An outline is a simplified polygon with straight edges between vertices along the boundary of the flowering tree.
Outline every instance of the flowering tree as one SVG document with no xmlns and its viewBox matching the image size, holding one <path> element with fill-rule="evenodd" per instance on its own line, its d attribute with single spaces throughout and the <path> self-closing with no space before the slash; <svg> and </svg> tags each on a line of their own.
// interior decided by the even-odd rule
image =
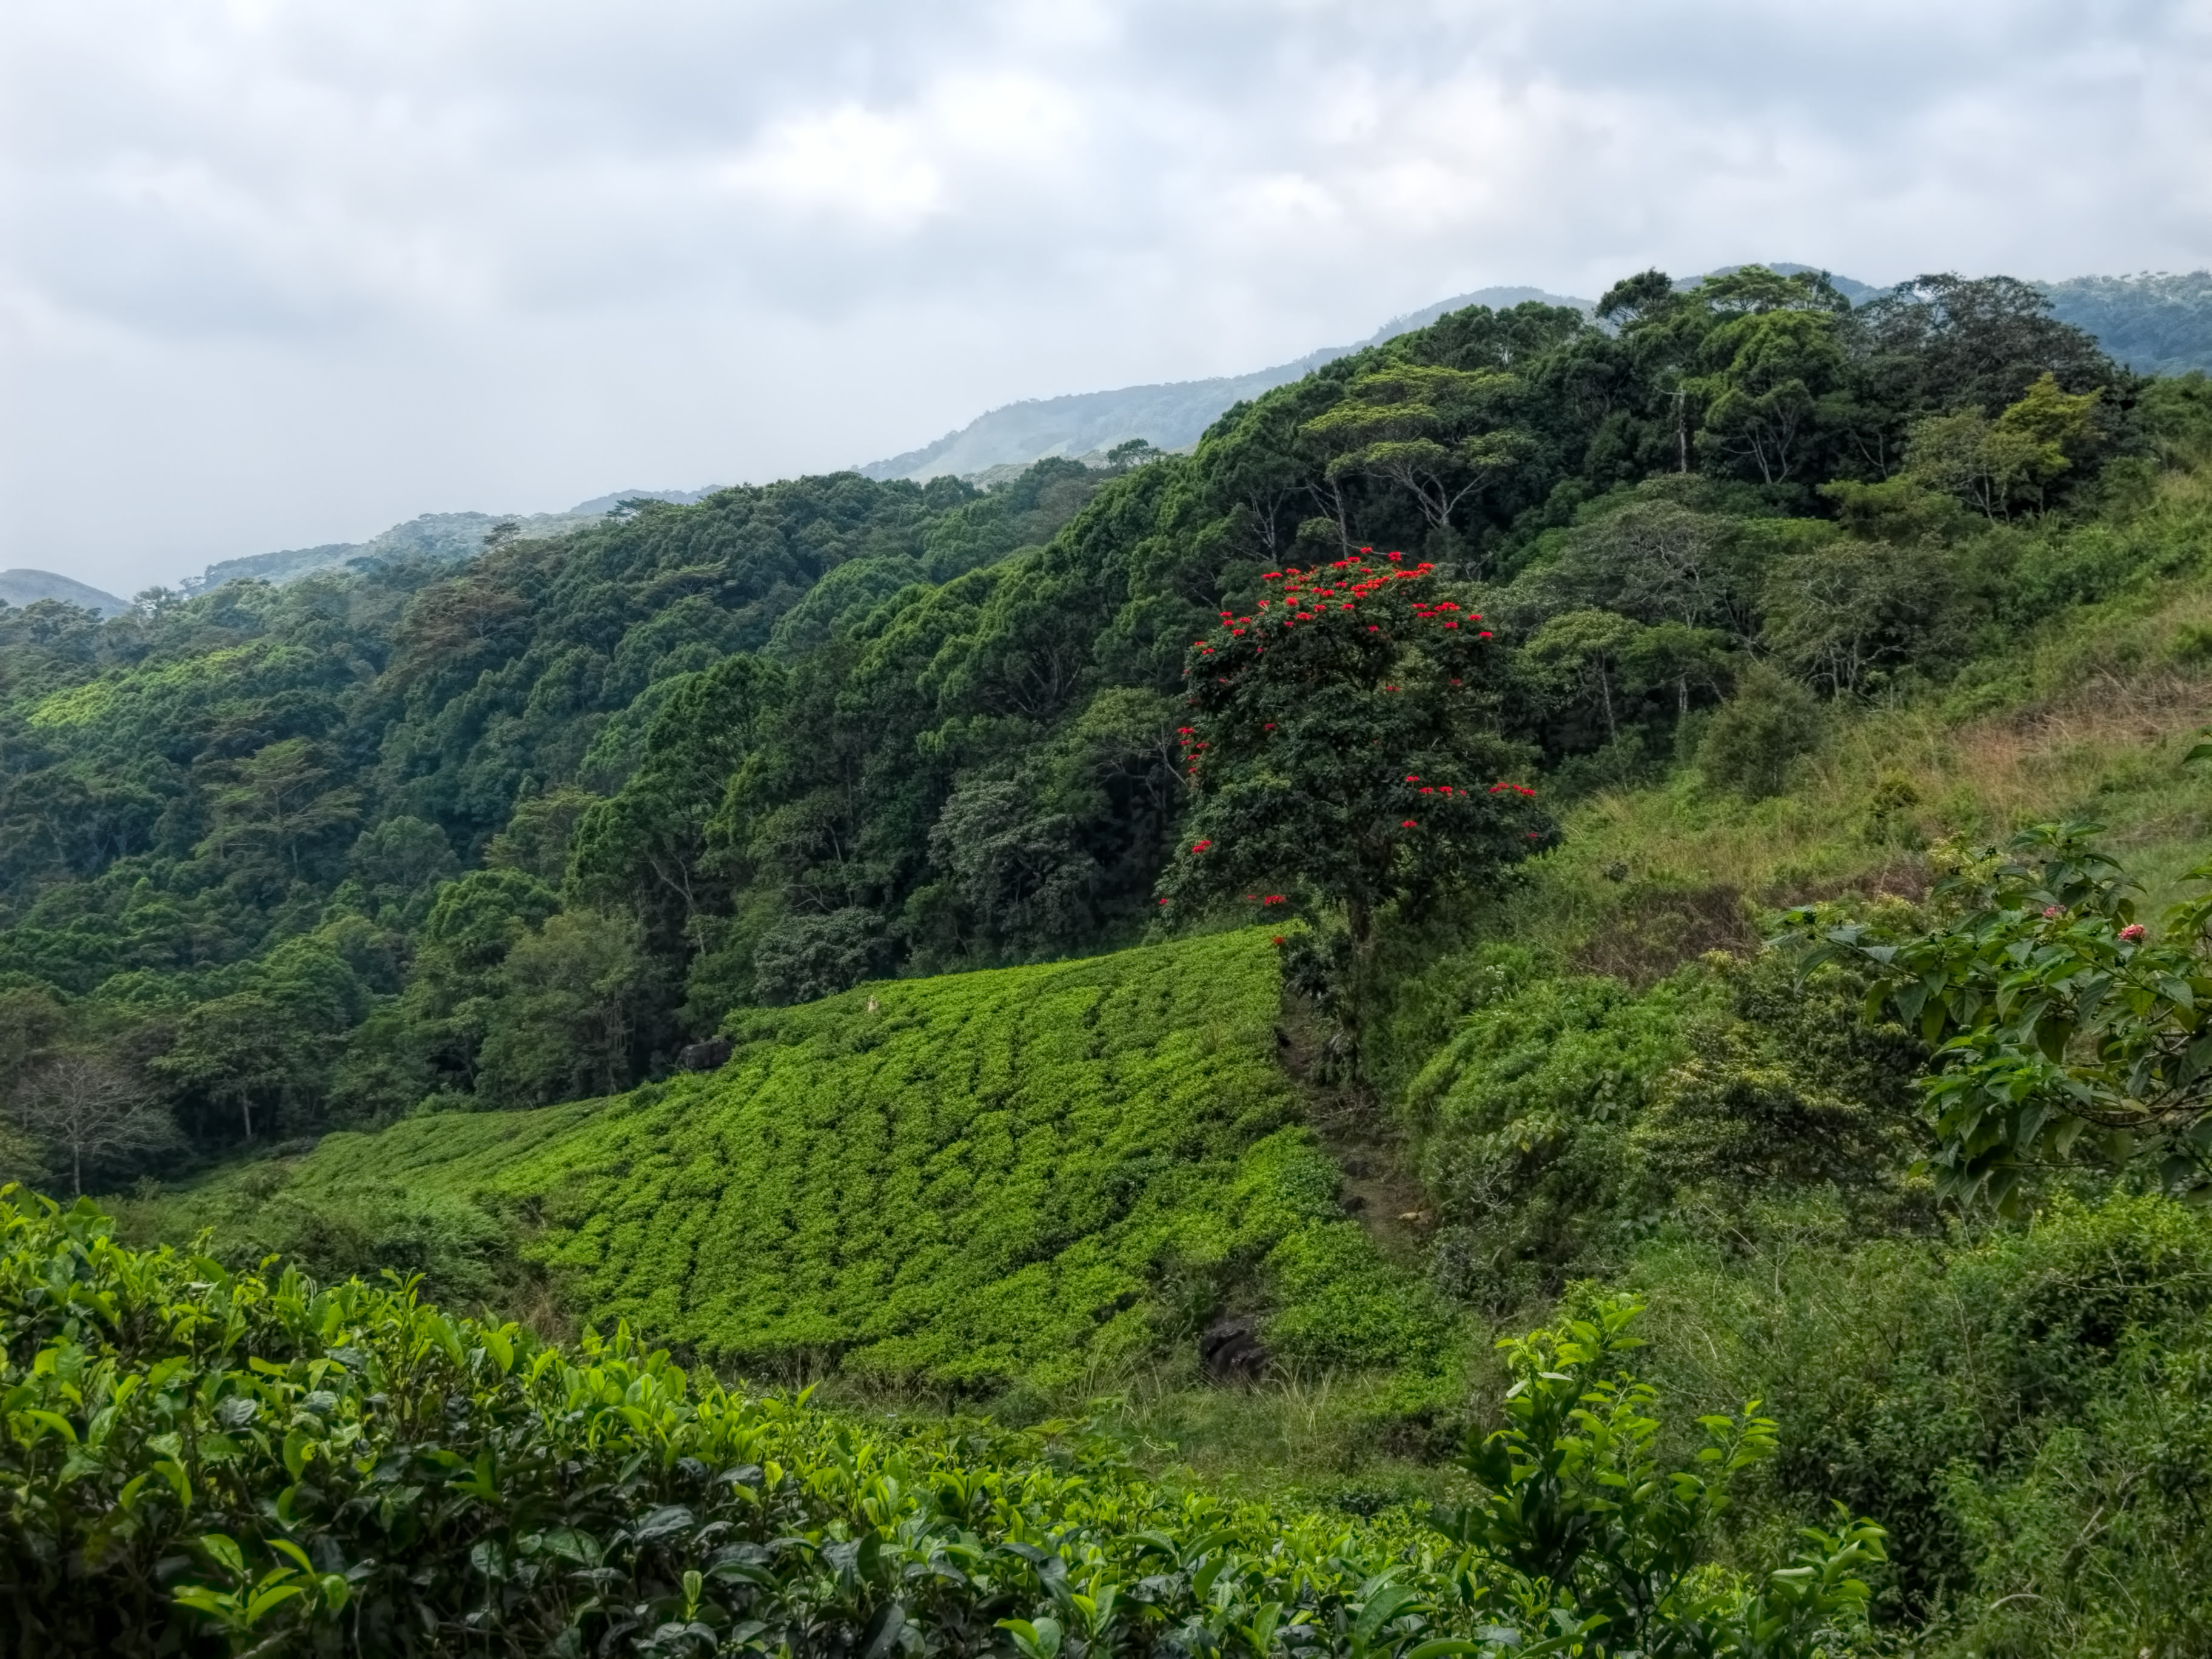
<svg viewBox="0 0 2212 1659">
<path fill-rule="evenodd" d="M 1481 886 L 1547 842 L 1553 831 L 1528 787 L 1510 779 L 1524 757 L 1497 733 L 1498 651 L 1481 617 L 1432 592 L 1432 566 L 1365 550 L 1322 567 L 1267 573 L 1267 592 L 1249 615 L 1223 611 L 1217 626 L 1189 647 L 1189 724 L 1182 731 L 1186 775 L 1199 799 L 1158 892 L 1170 919 L 1221 901 L 1251 904 L 1256 915 L 1313 902 L 1341 906 L 1356 954 L 1369 950 L 1378 911 L 1390 902 L 1426 903 L 1450 890 Z"/>
</svg>

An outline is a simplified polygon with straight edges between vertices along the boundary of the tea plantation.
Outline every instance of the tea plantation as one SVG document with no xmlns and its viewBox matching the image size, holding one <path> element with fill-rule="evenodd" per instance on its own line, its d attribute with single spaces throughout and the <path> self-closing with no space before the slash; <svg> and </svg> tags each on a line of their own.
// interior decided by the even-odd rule
<svg viewBox="0 0 2212 1659">
<path fill-rule="evenodd" d="M 587 1321 L 628 1320 L 720 1367 L 799 1380 L 836 1370 L 982 1392 L 1019 1382 L 1051 1389 L 1182 1336 L 1221 1307 L 1267 1315 L 1270 1345 L 1283 1356 L 1387 1363 L 1436 1358 L 1460 1336 L 1457 1323 L 1388 1264 L 1338 1200 L 1339 1171 L 1302 1124 L 1295 1090 L 1276 1059 L 1281 973 L 1268 935 L 1243 931 L 1067 963 L 877 985 L 807 1006 L 741 1016 L 726 1065 L 611 1099 L 517 1113 L 450 1114 L 408 1120 L 379 1134 L 333 1133 L 271 1182 L 266 1164 L 165 1205 L 150 1231 L 174 1237 L 209 1222 L 235 1256 L 278 1246 L 333 1271 L 367 1264 L 331 1243 L 346 1218 L 380 1211 L 368 1232 L 437 1230 L 491 1254 L 510 1247 L 551 1278 L 563 1305 Z M 360 1257 L 410 1267 L 407 1255 L 374 1240 Z"/>
<path fill-rule="evenodd" d="M 1394 1656 L 1644 1652 L 1808 1659 L 1826 1631 L 1863 1618 L 1859 1566 L 1880 1559 L 1878 1528 L 1815 1538 L 1796 1567 L 1767 1577 L 1696 1571 L 1682 1545 L 1771 1443 L 1771 1425 L 1719 1420 L 1715 1460 L 1663 1480 L 1648 1451 L 1650 1396 L 1621 1367 L 1631 1305 L 1519 1345 L 1516 1423 L 1483 1445 L 1485 1478 L 1525 1489 L 1512 1502 L 1376 1524 L 1260 1508 L 1143 1481 L 1112 1443 L 1070 1423 L 1016 1434 L 979 1423 L 867 1423 L 697 1380 L 623 1329 L 568 1353 L 519 1328 L 454 1318 L 398 1290 L 236 1273 L 191 1252 L 120 1249 L 88 1202 L 68 1212 L 0 1190 L 0 1653 L 30 1655 L 1188 1655 Z M 1559 1409 L 1594 1389 L 1615 1398 L 1594 1452 Z M 1552 1524 L 1579 1517 L 1564 1554 Z"/>
</svg>

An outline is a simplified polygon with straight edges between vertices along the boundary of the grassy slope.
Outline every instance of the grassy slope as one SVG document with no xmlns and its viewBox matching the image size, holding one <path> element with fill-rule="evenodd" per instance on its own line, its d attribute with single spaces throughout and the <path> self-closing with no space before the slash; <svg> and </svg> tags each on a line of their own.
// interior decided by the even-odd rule
<svg viewBox="0 0 2212 1659">
<path fill-rule="evenodd" d="M 1565 838 L 1515 903 L 1509 930 L 1528 943 L 1564 950 L 1586 968 L 1642 979 L 1707 947 L 1742 944 L 1755 937 L 1753 911 L 1844 891 L 1919 891 L 1929 878 L 1931 844 L 1997 842 L 2027 823 L 2057 817 L 2094 817 L 2162 903 L 2182 873 L 2203 859 L 2212 817 L 2212 771 L 2185 772 L 2179 762 L 2212 714 L 2212 465 L 2164 474 L 2153 499 L 2130 518 L 2020 537 L 2013 556 L 2031 561 L 2058 544 L 2136 573 L 2111 599 L 2063 610 L 1966 671 L 1948 690 L 1837 715 L 1823 750 L 1802 763 L 1787 794 L 1752 805 L 1705 792 L 1687 772 L 1657 787 L 1600 794 L 1573 811 Z M 1878 792 L 1899 803 L 1884 816 L 1875 811 Z"/>
<path fill-rule="evenodd" d="M 1066 1385 L 1156 1349 L 1222 1307 L 1269 1308 L 1279 1350 L 1327 1358 L 1402 1360 L 1437 1345 L 1433 1310 L 1390 1272 L 1338 1201 L 1339 1171 L 1314 1146 L 1275 1054 L 1280 975 L 1266 937 L 1242 932 L 1069 963 L 879 985 L 799 1008 L 744 1016 L 728 1065 L 615 1098 L 532 1112 L 425 1117 L 374 1135 L 333 1134 L 287 1166 L 247 1166 L 175 1198 L 126 1207 L 132 1232 L 172 1236 L 208 1224 L 234 1249 L 283 1244 L 342 1268 L 346 1252 L 328 1248 L 336 1219 L 365 1206 L 431 1213 L 464 1244 L 498 1226 L 554 1281 L 564 1308 L 587 1320 L 625 1319 L 719 1364 L 800 1378 L 836 1370 L 964 1389 Z"/>
</svg>

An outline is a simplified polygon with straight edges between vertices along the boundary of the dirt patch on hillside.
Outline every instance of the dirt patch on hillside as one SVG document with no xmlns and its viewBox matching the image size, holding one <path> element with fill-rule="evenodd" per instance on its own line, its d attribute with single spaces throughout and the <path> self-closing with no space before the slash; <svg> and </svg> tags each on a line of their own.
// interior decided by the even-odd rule
<svg viewBox="0 0 2212 1659">
<path fill-rule="evenodd" d="M 1573 959 L 1578 972 L 1613 977 L 1640 989 L 1651 984 L 1689 962 L 1716 950 L 1744 957 L 1755 953 L 1762 944 L 1751 908 L 1735 885 L 1717 884 L 1700 887 L 1647 887 L 1626 893 Z"/>
<path fill-rule="evenodd" d="M 1347 1215 L 1358 1220 L 1389 1257 L 1408 1265 L 1417 1265 L 1423 1255 L 1431 1221 L 1427 1198 L 1402 1142 L 1379 1102 L 1352 1077 L 1352 1058 L 1345 1033 L 1333 1018 L 1306 999 L 1286 993 L 1277 1032 L 1279 1056 L 1303 1099 L 1307 1121 L 1344 1175 L 1339 1194 Z"/>
</svg>

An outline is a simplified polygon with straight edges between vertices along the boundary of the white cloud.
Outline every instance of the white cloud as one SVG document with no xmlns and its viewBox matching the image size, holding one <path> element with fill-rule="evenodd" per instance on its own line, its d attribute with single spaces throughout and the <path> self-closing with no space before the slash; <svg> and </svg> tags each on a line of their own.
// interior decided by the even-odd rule
<svg viewBox="0 0 2212 1659">
<path fill-rule="evenodd" d="M 1521 281 L 1589 294 L 1629 270 L 1796 257 L 1876 281 L 1942 266 L 2045 275 L 2207 264 L 2212 249 L 2212 8 L 2202 1 L 1869 0 L 1845 10 L 1806 0 L 24 0 L 0 18 L 0 556 L 126 588 L 228 555 L 363 534 L 423 509 L 553 507 L 614 487 L 772 477 L 906 448 L 1009 398 L 1251 368 L 1366 332 L 1383 318 L 1471 286 Z"/>
</svg>

